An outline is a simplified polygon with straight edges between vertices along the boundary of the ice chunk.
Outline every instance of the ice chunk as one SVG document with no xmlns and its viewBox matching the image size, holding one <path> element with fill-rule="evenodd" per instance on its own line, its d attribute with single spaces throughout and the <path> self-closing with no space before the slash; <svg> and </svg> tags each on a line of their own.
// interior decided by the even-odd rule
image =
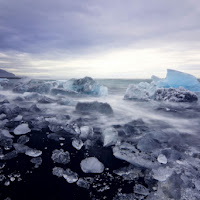
<svg viewBox="0 0 200 200">
<path fill-rule="evenodd" d="M 151 169 L 156 168 L 160 165 L 154 162 L 156 161 L 151 157 L 151 156 L 147 154 L 142 152 L 138 152 L 138 150 L 133 146 L 126 143 L 124 145 L 123 143 L 119 146 L 115 146 L 113 149 L 113 154 L 116 158 L 127 161 L 128 162 L 138 167 L 148 168 Z"/>
<path fill-rule="evenodd" d="M 161 88 L 157 90 L 156 91 L 154 95 L 154 99 L 158 101 L 162 101 L 179 102 L 193 102 L 198 100 L 198 96 L 195 93 L 185 89 L 182 87 L 180 87 L 176 89 L 172 88 Z"/>
<path fill-rule="evenodd" d="M 37 158 L 33 158 L 31 159 L 31 163 L 35 164 L 35 168 L 38 168 L 42 163 L 42 158 L 40 157 L 35 157 Z"/>
<path fill-rule="evenodd" d="M 66 151 L 65 153 L 63 149 L 58 150 L 56 149 L 52 152 L 52 156 L 51 157 L 53 161 L 57 163 L 66 164 L 70 162 L 70 157 L 69 152 Z"/>
<path fill-rule="evenodd" d="M 81 134 L 78 136 L 82 139 L 86 139 L 91 136 L 92 137 L 94 133 L 93 130 L 93 128 L 88 126 L 81 126 L 80 128 Z"/>
<path fill-rule="evenodd" d="M 157 180 L 163 182 L 161 181 L 166 181 L 173 173 L 173 169 L 172 169 L 168 167 L 164 168 L 160 167 L 161 168 L 151 170 L 153 171 L 153 178 Z"/>
<path fill-rule="evenodd" d="M 30 149 L 26 150 L 25 154 L 31 157 L 37 157 L 41 155 L 42 153 L 42 151 L 35 149 L 28 148 Z"/>
<path fill-rule="evenodd" d="M 156 87 L 157 86 L 153 83 L 150 84 L 146 82 L 142 82 L 138 84 L 130 84 L 127 89 L 125 94 L 124 99 L 133 100 L 145 100 L 145 101 L 150 99 L 150 97 L 154 94 Z"/>
<path fill-rule="evenodd" d="M 82 148 L 83 144 L 82 140 L 78 139 L 73 139 L 72 144 L 72 146 L 78 150 L 80 150 Z"/>
<path fill-rule="evenodd" d="M 110 128 L 106 128 L 103 132 L 102 134 L 103 140 L 103 145 L 105 146 L 109 146 L 114 145 L 117 141 L 118 137 L 118 133 L 116 129 L 111 127 Z"/>
<path fill-rule="evenodd" d="M 16 135 L 20 135 L 25 134 L 30 132 L 31 130 L 28 125 L 29 124 L 20 124 L 22 125 L 18 125 L 14 130 L 14 134 Z"/>
<path fill-rule="evenodd" d="M 83 172 L 86 173 L 102 173 L 104 170 L 104 166 L 97 158 L 93 157 L 89 157 L 81 161 L 80 165 Z"/>
<path fill-rule="evenodd" d="M 14 143 L 13 145 L 15 149 L 17 152 L 18 153 L 25 153 L 28 149 L 29 151 L 29 147 L 23 144 Z"/>
<path fill-rule="evenodd" d="M 21 121 L 22 119 L 22 117 L 23 116 L 19 115 L 12 120 L 17 121 Z"/>
<path fill-rule="evenodd" d="M 108 115 L 113 114 L 113 111 L 111 107 L 108 103 L 104 103 L 95 101 L 96 102 L 79 102 L 76 106 L 76 111 L 84 113 L 95 113 L 95 112 Z"/>
<path fill-rule="evenodd" d="M 17 141 L 17 143 L 21 144 L 25 144 L 29 141 L 29 137 L 25 135 L 23 135 L 19 137 Z"/>
<path fill-rule="evenodd" d="M 81 94 L 84 94 L 98 96 L 106 96 L 108 93 L 108 88 L 102 85 L 101 85 L 91 78 L 89 77 L 85 77 L 81 79 L 72 79 L 64 83 L 63 86 L 66 89 L 77 92 Z"/>
<path fill-rule="evenodd" d="M 73 183 L 77 181 L 78 179 L 78 174 L 74 172 L 69 169 L 66 169 L 63 174 L 63 176 L 66 180 L 68 183 Z"/>
<path fill-rule="evenodd" d="M 161 154 L 160 154 L 157 159 L 159 163 L 166 164 L 167 164 L 167 159 L 165 155 Z"/>
<path fill-rule="evenodd" d="M 8 138 L 14 138 L 14 136 L 10 134 L 8 130 L 4 129 L 5 130 L 1 130 L 0 133 L 2 135 Z"/>
<path fill-rule="evenodd" d="M 193 91 L 200 91 L 200 84 L 198 80 L 192 75 L 178 71 L 170 69 L 167 70 L 167 75 L 165 79 L 158 80 L 156 83 L 158 87 L 168 88 L 170 87 L 174 88 L 183 87 L 188 90 Z"/>
<path fill-rule="evenodd" d="M 77 182 L 77 184 L 78 186 L 83 188 L 88 189 L 90 188 L 90 181 L 87 180 L 87 178 L 79 178 Z"/>
<path fill-rule="evenodd" d="M 143 174 L 141 170 L 132 165 L 129 165 L 131 166 L 121 168 L 113 171 L 116 174 L 123 177 L 124 180 L 131 180 L 138 179 L 138 178 L 143 176 Z"/>
<path fill-rule="evenodd" d="M 140 194 L 146 196 L 149 194 L 149 189 L 144 186 L 140 184 L 136 184 L 134 187 L 134 193 Z"/>
<path fill-rule="evenodd" d="M 156 140 L 153 138 L 151 134 L 147 134 L 141 138 L 138 143 L 137 146 L 138 149 L 144 152 L 154 152 L 156 150 L 160 149 L 161 147 L 160 143 Z"/>
<path fill-rule="evenodd" d="M 6 116 L 3 112 L 0 116 L 0 120 L 2 120 L 6 119 Z"/>
<path fill-rule="evenodd" d="M 58 176 L 59 177 L 63 177 L 64 169 L 59 167 L 54 167 L 52 171 L 52 174 Z"/>
</svg>

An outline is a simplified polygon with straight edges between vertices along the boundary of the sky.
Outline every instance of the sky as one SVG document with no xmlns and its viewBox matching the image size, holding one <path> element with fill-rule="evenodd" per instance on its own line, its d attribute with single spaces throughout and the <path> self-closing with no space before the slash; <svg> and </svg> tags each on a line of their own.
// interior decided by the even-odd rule
<svg viewBox="0 0 200 200">
<path fill-rule="evenodd" d="M 161 77 L 166 77 L 166 68 L 178 70 L 192 74 L 200 78 L 200 0 L 194 0 L 103 0 L 0 0 L 0 68 L 21 76 L 29 76 L 45 78 L 49 77 L 60 78 L 77 78 L 87 76 L 95 78 L 150 78 L 152 74 Z"/>
</svg>

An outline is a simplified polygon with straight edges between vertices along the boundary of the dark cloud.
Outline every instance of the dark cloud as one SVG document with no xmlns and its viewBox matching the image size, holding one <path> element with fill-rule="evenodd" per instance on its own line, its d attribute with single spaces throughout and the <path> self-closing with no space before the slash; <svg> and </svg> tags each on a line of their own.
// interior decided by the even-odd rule
<svg viewBox="0 0 200 200">
<path fill-rule="evenodd" d="M 112 0 L 108 1 L 104 0 L 99 1 L 89 0 L 41 0 L 0 0 L 0 50 L 3 51 L 13 50 L 22 52 L 36 53 L 59 50 L 65 50 L 71 52 L 78 52 L 82 50 L 97 48 L 101 49 L 122 47 L 128 45 L 136 45 L 141 41 L 152 41 L 151 44 L 153 44 L 157 41 L 169 43 L 179 42 L 180 43 L 194 43 L 200 40 L 199 28 L 200 8 L 200 2 L 197 0 L 167 0 L 150 0 L 146 1 L 128 0 L 124 1 L 120 0 Z"/>
</svg>

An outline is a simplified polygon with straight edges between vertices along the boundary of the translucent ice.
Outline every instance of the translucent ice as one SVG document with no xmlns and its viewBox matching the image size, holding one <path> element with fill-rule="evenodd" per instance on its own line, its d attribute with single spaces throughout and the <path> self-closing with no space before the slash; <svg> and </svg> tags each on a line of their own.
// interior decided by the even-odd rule
<svg viewBox="0 0 200 200">
<path fill-rule="evenodd" d="M 42 163 L 42 158 L 40 157 L 35 157 L 37 158 L 33 158 L 31 159 L 31 163 L 35 164 L 35 168 L 38 168 Z"/>
<path fill-rule="evenodd" d="M 145 100 L 145 101 L 150 99 L 150 98 L 154 93 L 156 88 L 155 84 L 152 83 L 150 84 L 146 82 L 142 82 L 138 84 L 130 84 L 127 89 L 125 94 L 124 99 L 135 100 L 133 99 L 140 100 Z"/>
<path fill-rule="evenodd" d="M 37 157 L 41 155 L 42 153 L 42 151 L 35 149 L 28 148 L 30 149 L 26 150 L 25 154 L 31 157 Z"/>
<path fill-rule="evenodd" d="M 77 181 L 78 179 L 78 174 L 74 172 L 69 169 L 66 169 L 63 174 L 63 176 L 66 180 L 68 183 L 73 183 Z"/>
<path fill-rule="evenodd" d="M 162 182 L 163 181 L 167 180 L 173 173 L 173 169 L 172 169 L 168 167 L 164 168 L 160 167 L 161 168 L 151 170 L 153 171 L 153 178 L 157 180 Z"/>
<path fill-rule="evenodd" d="M 198 80 L 192 75 L 178 71 L 169 69 L 167 71 L 167 75 L 165 79 L 158 80 L 156 83 L 158 87 L 169 88 L 169 87 L 176 88 L 180 87 L 180 86 L 191 91 L 200 91 L 200 84 Z"/>
<path fill-rule="evenodd" d="M 64 83 L 63 86 L 66 89 L 77 92 L 83 94 L 98 96 L 106 96 L 108 94 L 108 90 L 106 86 L 101 85 L 91 78 L 89 77 L 85 77 L 81 79 L 72 79 Z"/>
<path fill-rule="evenodd" d="M 5 130 L 1 130 L 0 133 L 2 135 L 8 138 L 13 138 L 15 137 L 11 135 L 8 130 L 4 129 Z"/>
<path fill-rule="evenodd" d="M 85 178 L 79 178 L 77 182 L 77 184 L 78 186 L 83 188 L 88 189 L 90 188 L 90 182 Z"/>
<path fill-rule="evenodd" d="M 105 146 L 109 146 L 114 145 L 117 141 L 118 137 L 118 133 L 117 130 L 111 127 L 110 128 L 106 128 L 103 132 L 102 134 L 103 140 L 103 145 Z"/>
<path fill-rule="evenodd" d="M 93 136 L 94 132 L 93 133 L 93 128 L 88 126 L 81 126 L 80 128 L 81 134 L 78 136 L 82 139 L 86 139 L 90 136 Z"/>
<path fill-rule="evenodd" d="M 70 162 L 70 156 L 68 152 L 67 151 L 65 152 L 64 153 L 63 149 L 59 150 L 55 149 L 53 152 L 51 157 L 53 161 L 57 163 L 66 164 Z"/>
<path fill-rule="evenodd" d="M 31 130 L 28 125 L 29 124 L 22 124 L 18 126 L 14 129 L 14 134 L 16 135 L 20 135 L 25 134 L 30 132 Z"/>
<path fill-rule="evenodd" d="M 72 146 L 78 150 L 80 150 L 82 148 L 83 144 L 82 140 L 78 139 L 73 139 L 72 144 Z"/>
<path fill-rule="evenodd" d="M 59 177 L 63 177 L 64 169 L 59 167 L 54 167 L 52 171 L 52 174 L 58 176 Z"/>
<path fill-rule="evenodd" d="M 160 154 L 157 159 L 159 163 L 166 164 L 167 164 L 167 159 L 165 155 L 161 154 Z"/>
<path fill-rule="evenodd" d="M 97 158 L 93 157 L 89 157 L 81 161 L 80 165 L 83 172 L 86 173 L 102 173 L 104 170 L 104 166 Z"/>
<path fill-rule="evenodd" d="M 149 189 L 144 186 L 140 184 L 136 184 L 134 187 L 134 193 L 140 194 L 146 196 L 149 194 Z"/>
</svg>

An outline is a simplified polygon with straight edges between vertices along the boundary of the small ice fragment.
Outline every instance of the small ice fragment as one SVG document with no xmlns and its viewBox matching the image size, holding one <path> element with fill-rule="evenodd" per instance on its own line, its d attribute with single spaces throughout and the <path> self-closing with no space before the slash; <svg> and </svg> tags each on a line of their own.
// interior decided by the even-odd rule
<svg viewBox="0 0 200 200">
<path fill-rule="evenodd" d="M 13 121 L 21 121 L 22 120 L 22 116 L 20 115 L 19 115 L 13 119 L 15 120 Z"/>
<path fill-rule="evenodd" d="M 52 156 L 51 157 L 53 161 L 57 163 L 66 164 L 70 162 L 70 157 L 69 152 L 66 151 L 65 153 L 63 149 L 60 150 L 56 149 L 52 152 Z"/>
<path fill-rule="evenodd" d="M 8 180 L 6 181 L 5 181 L 4 185 L 7 186 L 8 186 L 10 185 L 10 181 Z"/>
<path fill-rule="evenodd" d="M 146 196 L 150 193 L 149 192 L 148 188 L 147 188 L 144 186 L 140 184 L 136 184 L 134 187 L 134 193 L 140 194 Z"/>
<path fill-rule="evenodd" d="M 66 169 L 63 174 L 63 176 L 66 180 L 68 183 L 73 183 L 77 181 L 78 180 L 78 176 L 77 173 L 74 172 L 69 169 Z"/>
<path fill-rule="evenodd" d="M 80 187 L 87 189 L 89 189 L 90 185 L 90 183 L 86 180 L 83 178 L 79 178 L 78 182 L 77 180 L 77 185 Z"/>
<path fill-rule="evenodd" d="M 103 146 L 107 146 L 105 147 L 110 146 L 116 144 L 118 138 L 118 134 L 117 130 L 111 127 L 112 128 L 107 128 L 103 131 L 102 135 L 103 139 L 103 144 L 104 142 Z"/>
<path fill-rule="evenodd" d="M 31 163 L 35 164 L 35 168 L 38 168 L 42 163 L 42 158 L 40 157 L 35 157 L 37 158 L 33 158 L 29 161 L 31 161 Z"/>
<path fill-rule="evenodd" d="M 5 130 L 1 130 L 0 133 L 2 135 L 8 138 L 14 138 L 14 136 L 10 134 L 8 130 L 4 129 Z"/>
<path fill-rule="evenodd" d="M 72 146 L 78 150 L 80 150 L 82 148 L 83 144 L 82 140 L 78 139 L 73 139 L 72 144 Z"/>
<path fill-rule="evenodd" d="M 104 166 L 97 158 L 93 157 L 89 157 L 81 161 L 80 165 L 83 172 L 86 173 L 102 173 L 104 170 Z"/>
<path fill-rule="evenodd" d="M 30 148 L 24 153 L 27 155 L 31 157 L 37 157 L 41 155 L 42 153 L 42 151 L 36 149 L 32 149 Z"/>
<path fill-rule="evenodd" d="M 25 143 L 29 142 L 29 137 L 25 135 L 23 135 L 19 137 L 17 141 L 17 143 L 22 144 L 27 144 Z"/>
<path fill-rule="evenodd" d="M 164 168 L 160 167 L 161 168 L 151 170 L 153 171 L 153 178 L 157 180 L 162 182 L 166 180 L 173 174 L 173 170 L 172 169 L 168 167 Z"/>
<path fill-rule="evenodd" d="M 14 129 L 14 134 L 16 135 L 20 135 L 25 134 L 30 132 L 31 130 L 28 125 L 29 124 L 22 124 L 18 126 Z"/>
<path fill-rule="evenodd" d="M 166 164 L 167 164 L 167 159 L 165 155 L 161 154 L 160 154 L 157 159 L 159 163 Z"/>
<path fill-rule="evenodd" d="M 93 136 L 93 128 L 88 126 L 81 126 L 80 128 L 81 134 L 78 136 L 82 139 L 86 139 L 90 136 Z"/>
<path fill-rule="evenodd" d="M 52 174 L 59 177 L 63 177 L 64 169 L 59 167 L 54 167 L 52 171 Z"/>
<path fill-rule="evenodd" d="M 15 177 L 11 177 L 10 180 L 12 182 L 16 181 L 15 180 Z"/>
</svg>

